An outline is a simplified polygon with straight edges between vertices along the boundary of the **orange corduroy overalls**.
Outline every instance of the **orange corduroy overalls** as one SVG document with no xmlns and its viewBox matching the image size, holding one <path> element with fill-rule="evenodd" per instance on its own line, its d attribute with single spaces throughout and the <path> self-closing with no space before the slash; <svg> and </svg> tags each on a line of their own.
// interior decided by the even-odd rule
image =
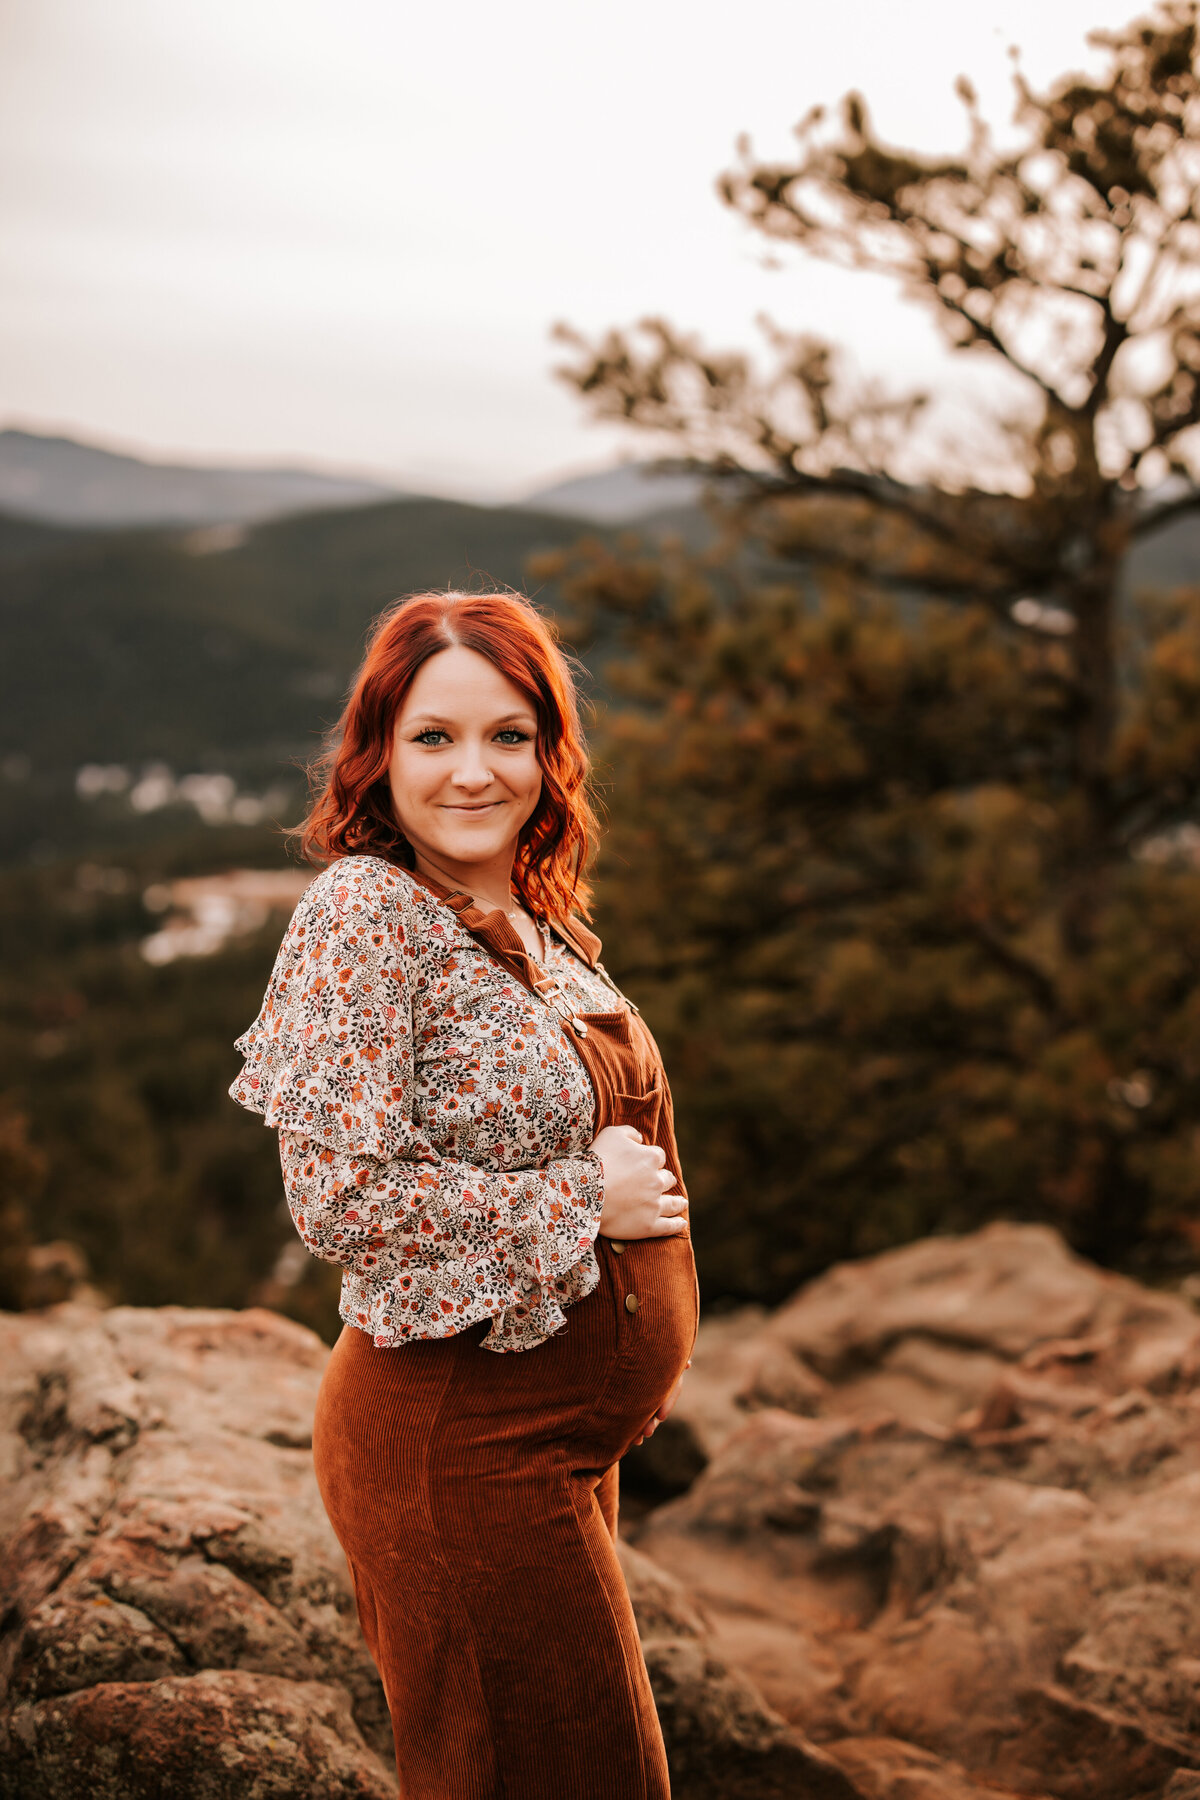
<svg viewBox="0 0 1200 1800">
<path fill-rule="evenodd" d="M 501 1356 L 480 1351 L 488 1320 L 452 1336 L 377 1349 L 364 1331 L 344 1327 L 321 1385 L 314 1431 L 314 1461 L 324 1504 L 350 1564 L 363 1633 L 383 1679 L 393 1721 L 402 1800 L 667 1800 L 669 1785 L 663 1741 L 624 1579 L 615 1552 L 619 1460 L 672 1387 L 691 1353 L 698 1323 L 698 1291 L 689 1228 L 670 1236 L 622 1243 L 596 1238 L 601 1283 L 567 1310 L 567 1326 L 532 1350 Z M 588 1033 L 572 1042 L 596 1090 L 595 1127 L 629 1123 L 662 1148 L 682 1190 L 670 1095 L 657 1046 L 640 1017 L 624 1006 L 609 1013 L 583 1013 Z M 514 933 L 468 902 L 449 896 L 462 924 L 527 985 L 537 965 L 513 950 Z M 562 934 L 593 968 L 600 941 L 574 921 Z"/>
</svg>

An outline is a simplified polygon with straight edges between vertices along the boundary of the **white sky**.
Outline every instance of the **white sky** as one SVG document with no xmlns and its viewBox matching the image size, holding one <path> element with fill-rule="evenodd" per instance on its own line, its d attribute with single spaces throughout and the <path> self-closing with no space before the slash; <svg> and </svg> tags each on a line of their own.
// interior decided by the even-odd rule
<svg viewBox="0 0 1200 1800">
<path fill-rule="evenodd" d="M 846 341 L 864 367 L 918 382 L 945 365 L 930 323 L 883 284 L 804 261 L 775 274 L 761 267 L 764 246 L 716 201 L 712 185 L 744 130 L 765 154 L 788 154 L 791 126 L 813 104 L 861 88 L 888 137 L 923 148 L 955 148 L 963 131 L 952 78 L 969 72 L 995 120 L 1011 115 L 1007 45 L 1017 42 L 1034 81 L 1091 60 L 1083 34 L 1130 18 L 1135 0 L 864 0 L 816 5 L 794 0 L 224 0 L 0 0 L 0 422 L 67 431 L 165 459 L 307 462 L 383 473 L 414 489 L 504 500 L 565 472 L 612 461 L 623 441 L 595 425 L 549 371 L 562 354 L 547 335 L 556 318 L 593 332 L 657 312 L 720 343 L 751 342 L 756 313 Z"/>
</svg>

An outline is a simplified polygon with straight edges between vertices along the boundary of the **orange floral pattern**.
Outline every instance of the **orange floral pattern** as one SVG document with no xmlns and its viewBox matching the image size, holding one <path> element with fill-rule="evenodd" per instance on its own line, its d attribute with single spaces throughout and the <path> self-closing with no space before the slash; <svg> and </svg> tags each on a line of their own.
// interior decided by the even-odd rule
<svg viewBox="0 0 1200 1800">
<path fill-rule="evenodd" d="M 385 859 L 356 855 L 339 860 L 315 878 L 299 902 L 283 940 L 259 1016 L 236 1043 L 245 1065 L 229 1093 L 277 1129 L 288 1204 L 301 1238 L 314 1255 L 344 1265 L 340 1315 L 382 1346 L 451 1335 L 486 1317 L 494 1321 L 482 1347 L 498 1352 L 527 1351 L 564 1326 L 564 1308 L 593 1290 L 600 1276 L 593 1243 L 603 1205 L 603 1165 L 588 1148 L 594 1135 L 595 1093 L 560 1018 L 516 980 L 431 892 Z M 550 951 L 552 974 L 579 1011 L 611 1011 L 614 992 L 557 936 Z"/>
</svg>

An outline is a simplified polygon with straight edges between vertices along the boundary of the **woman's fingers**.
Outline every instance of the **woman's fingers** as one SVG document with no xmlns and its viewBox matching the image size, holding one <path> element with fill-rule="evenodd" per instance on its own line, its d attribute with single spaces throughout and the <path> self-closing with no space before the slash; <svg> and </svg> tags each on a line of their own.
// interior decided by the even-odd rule
<svg viewBox="0 0 1200 1800">
<path fill-rule="evenodd" d="M 682 1384 L 684 1371 L 692 1366 L 692 1360 L 689 1356 L 684 1369 L 680 1374 L 672 1388 L 653 1416 L 644 1424 L 641 1434 L 634 1442 L 640 1444 L 653 1435 L 659 1424 L 669 1416 L 675 1406 Z"/>
<path fill-rule="evenodd" d="M 683 1378 L 683 1372 L 681 1372 L 671 1390 L 657 1410 L 656 1417 L 656 1424 L 666 1419 L 672 1411 L 678 1399 Z"/>
</svg>

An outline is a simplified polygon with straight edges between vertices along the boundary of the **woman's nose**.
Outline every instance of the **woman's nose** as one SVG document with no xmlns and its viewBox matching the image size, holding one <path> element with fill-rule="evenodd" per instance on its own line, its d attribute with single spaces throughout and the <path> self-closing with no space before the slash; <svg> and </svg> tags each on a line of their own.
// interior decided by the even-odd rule
<svg viewBox="0 0 1200 1800">
<path fill-rule="evenodd" d="M 488 768 L 481 746 L 464 746 L 452 774 L 452 779 L 458 786 L 472 790 L 486 788 L 492 781 L 492 771 Z"/>
</svg>

